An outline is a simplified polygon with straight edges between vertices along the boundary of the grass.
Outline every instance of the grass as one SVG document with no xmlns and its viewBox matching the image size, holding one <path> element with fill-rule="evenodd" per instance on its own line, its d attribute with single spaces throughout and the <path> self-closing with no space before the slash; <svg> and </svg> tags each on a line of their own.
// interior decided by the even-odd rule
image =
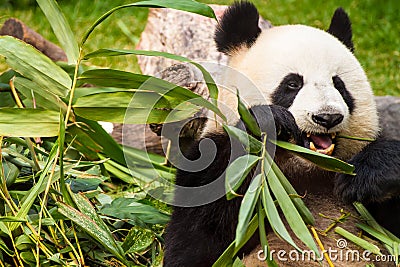
<svg viewBox="0 0 400 267">
<path fill-rule="evenodd" d="M 400 39 L 398 35 L 400 28 L 398 21 L 398 14 L 400 14 L 400 2 L 396 0 L 388 0 L 383 2 L 378 0 L 357 0 L 353 1 L 343 0 L 334 1 L 294 0 L 271 0 L 267 2 L 263 0 L 253 0 L 263 17 L 269 19 L 274 25 L 289 24 L 304 24 L 326 29 L 329 25 L 330 19 L 335 9 L 341 5 L 348 12 L 353 23 L 354 41 L 356 49 L 355 53 L 365 69 L 376 94 L 381 95 L 400 95 Z M 135 47 L 141 32 L 144 28 L 148 10 L 127 9 L 114 14 L 107 22 L 100 26 L 93 38 L 88 42 L 87 51 L 92 51 L 98 48 L 110 47 L 131 49 Z M 133 2 L 124 0 L 82 0 L 78 1 L 70 0 L 59 1 L 61 7 L 77 36 L 80 37 L 96 18 L 111 8 L 118 5 Z M 9 17 L 17 17 L 49 40 L 56 42 L 55 36 L 51 32 L 50 26 L 39 8 L 34 5 L 25 5 L 19 4 L 17 9 L 8 4 L 2 4 L 0 8 L 0 25 Z M 135 57 L 119 57 L 113 58 L 92 60 L 93 64 L 139 72 Z M 231 4 L 232 0 L 215 0 L 205 1 L 201 2 L 221 4 Z M 120 24 L 124 24 L 132 35 L 126 34 L 121 28 Z M 0 71 L 5 69 L 4 64 L 0 64 Z M 33 0 L 23 0 L 27 3 Z"/>
</svg>

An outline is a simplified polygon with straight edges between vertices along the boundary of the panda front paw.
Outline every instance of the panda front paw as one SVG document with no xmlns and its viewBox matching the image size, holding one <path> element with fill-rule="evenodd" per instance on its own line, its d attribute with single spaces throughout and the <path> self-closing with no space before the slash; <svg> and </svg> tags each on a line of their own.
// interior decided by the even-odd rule
<svg viewBox="0 0 400 267">
<path fill-rule="evenodd" d="M 255 118 L 262 132 L 267 132 L 269 136 L 275 136 L 277 140 L 288 141 L 293 140 L 297 144 L 302 145 L 304 139 L 303 134 L 297 125 L 293 116 L 286 108 L 276 105 L 258 105 L 260 106 L 255 106 L 249 109 Z"/>
<path fill-rule="evenodd" d="M 367 145 L 359 154 L 357 154 L 348 162 L 355 166 L 355 176 L 342 174 L 337 175 L 335 183 L 335 191 L 340 198 L 349 203 L 356 201 L 367 203 L 381 202 L 399 196 L 400 192 L 400 178 L 399 174 L 400 166 L 400 141 L 392 140 L 385 140 L 379 139 Z"/>
<path fill-rule="evenodd" d="M 382 191 L 379 186 L 375 183 L 370 183 L 364 178 L 364 182 L 361 176 L 357 175 L 357 171 L 355 176 L 346 174 L 339 174 L 336 176 L 335 187 L 335 193 L 340 199 L 346 203 L 350 204 L 356 201 L 366 204 L 366 203 L 377 202 L 381 200 L 384 195 Z"/>
</svg>

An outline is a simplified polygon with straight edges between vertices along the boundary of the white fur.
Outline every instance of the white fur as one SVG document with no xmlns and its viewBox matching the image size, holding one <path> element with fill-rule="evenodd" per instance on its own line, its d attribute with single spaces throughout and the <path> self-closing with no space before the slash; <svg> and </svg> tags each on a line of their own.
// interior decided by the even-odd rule
<svg viewBox="0 0 400 267">
<path fill-rule="evenodd" d="M 243 78 L 228 72 L 225 76 L 225 85 L 232 90 L 220 87 L 219 100 L 235 111 L 237 107 L 236 94 L 236 88 L 239 89 L 240 96 L 251 106 L 262 104 L 271 104 L 271 95 L 286 75 L 290 73 L 296 73 L 302 75 L 304 79 L 304 85 L 297 95 L 289 110 L 294 116 L 299 127 L 304 131 L 314 133 L 326 132 L 322 127 L 312 121 L 311 114 L 326 111 L 333 111 L 343 114 L 344 118 L 341 123 L 330 130 L 330 132 L 338 132 L 343 135 L 348 135 L 366 138 L 376 138 L 378 131 L 378 118 L 372 91 L 364 71 L 354 55 L 338 40 L 327 32 L 315 28 L 302 25 L 285 25 L 271 28 L 262 32 L 252 47 L 239 49 L 230 59 L 229 66 L 244 75 L 255 84 L 258 90 L 249 90 Z M 347 159 L 360 151 L 367 143 L 356 141 L 340 138 L 337 142 L 336 157 Z M 354 99 L 355 108 L 351 114 L 341 95 L 333 84 L 332 77 L 337 75 L 342 79 Z M 217 131 L 221 129 L 213 122 L 208 122 L 204 132 Z M 237 113 L 233 112 L 228 118 L 228 124 L 235 124 L 238 119 Z M 265 97 L 260 97 L 260 92 Z"/>
</svg>

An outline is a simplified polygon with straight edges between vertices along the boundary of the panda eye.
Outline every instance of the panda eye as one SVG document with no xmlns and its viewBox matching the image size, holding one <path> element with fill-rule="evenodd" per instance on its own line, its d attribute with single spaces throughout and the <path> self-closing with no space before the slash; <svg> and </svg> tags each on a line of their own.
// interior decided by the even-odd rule
<svg viewBox="0 0 400 267">
<path fill-rule="evenodd" d="M 291 90 L 297 90 L 301 89 L 302 85 L 303 84 L 298 81 L 292 80 L 291 82 L 290 80 L 287 84 L 287 88 Z"/>
</svg>

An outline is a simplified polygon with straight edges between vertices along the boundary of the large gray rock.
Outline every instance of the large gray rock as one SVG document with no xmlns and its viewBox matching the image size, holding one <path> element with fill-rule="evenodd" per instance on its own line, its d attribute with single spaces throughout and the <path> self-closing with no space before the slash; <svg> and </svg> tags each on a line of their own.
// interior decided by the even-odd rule
<svg viewBox="0 0 400 267">
<path fill-rule="evenodd" d="M 375 98 L 379 114 L 381 130 L 381 136 L 387 138 L 393 139 L 400 140 L 400 133 L 399 135 L 400 127 L 400 97 L 388 96 L 376 96 Z"/>
</svg>

